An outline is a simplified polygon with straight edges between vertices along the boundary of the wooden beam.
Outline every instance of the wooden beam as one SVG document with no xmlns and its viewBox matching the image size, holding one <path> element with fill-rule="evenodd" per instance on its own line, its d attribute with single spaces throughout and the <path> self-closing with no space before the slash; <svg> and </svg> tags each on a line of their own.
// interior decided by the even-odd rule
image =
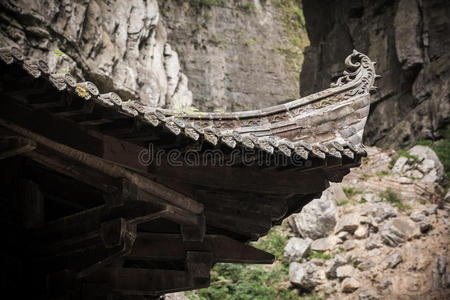
<svg viewBox="0 0 450 300">
<path fill-rule="evenodd" d="M 253 247 L 247 244 L 237 241 L 225 236 L 217 235 L 205 235 L 203 242 L 189 242 L 183 241 L 183 237 L 179 234 L 162 234 L 144 233 L 138 232 L 138 234 L 133 249 L 125 258 L 128 259 L 137 259 L 155 261 L 181 260 L 186 258 L 186 250 L 212 252 L 214 263 L 220 262 L 235 263 L 262 264 L 271 264 L 274 260 L 274 256 L 266 252 Z"/>
<path fill-rule="evenodd" d="M 194 213 L 201 213 L 203 210 L 203 205 L 173 190 L 155 182 L 146 177 L 106 160 L 100 158 L 94 155 L 80 151 L 62 144 L 53 141 L 41 135 L 35 133 L 3 119 L 0 119 L 0 125 L 10 130 L 27 137 L 57 152 L 61 155 L 68 157 L 82 164 L 96 169 L 109 176 L 117 178 L 126 178 L 141 189 L 168 203 Z"/>
<path fill-rule="evenodd" d="M 32 151 L 36 148 L 36 143 L 29 139 L 18 136 L 0 136 L 0 160 L 8 158 L 14 156 L 23 154 Z"/>
</svg>

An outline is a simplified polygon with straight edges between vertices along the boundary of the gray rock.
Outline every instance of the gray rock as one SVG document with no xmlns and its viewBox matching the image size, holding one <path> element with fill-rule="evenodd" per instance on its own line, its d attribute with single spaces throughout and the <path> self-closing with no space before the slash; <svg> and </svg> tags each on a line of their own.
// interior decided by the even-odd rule
<svg viewBox="0 0 450 300">
<path fill-rule="evenodd" d="M 399 0 L 398 7 L 394 19 L 395 41 L 395 46 L 398 58 L 404 70 L 408 70 L 420 67 L 424 63 L 423 58 L 423 53 L 420 42 L 418 41 L 417 36 L 421 34 L 418 29 L 421 22 L 421 15 L 418 5 L 411 5 L 410 0 Z"/>
<path fill-rule="evenodd" d="M 407 163 L 408 162 L 408 158 L 404 157 L 405 156 L 400 156 L 397 160 L 392 169 L 392 172 L 396 174 L 401 174 L 404 167 Z"/>
<path fill-rule="evenodd" d="M 397 215 L 397 213 L 395 209 L 389 204 L 385 202 L 382 202 L 378 203 L 368 203 L 363 207 L 363 211 L 368 215 L 371 216 L 376 219 L 377 223 L 379 223 L 387 219 L 398 216 Z"/>
<path fill-rule="evenodd" d="M 349 233 L 345 231 L 340 231 L 342 232 L 339 232 L 336 236 L 339 238 L 343 241 L 347 240 L 350 236 L 350 233 Z"/>
<path fill-rule="evenodd" d="M 445 173 L 444 168 L 442 164 L 434 151 L 428 146 L 417 145 L 409 150 L 409 154 L 418 156 L 419 160 L 422 160 L 422 163 L 428 160 L 433 160 L 435 167 L 430 170 L 424 177 L 422 180 L 426 182 L 442 182 L 445 177 Z"/>
<path fill-rule="evenodd" d="M 316 199 L 305 205 L 300 213 L 295 215 L 294 219 L 297 230 L 303 238 L 310 238 L 314 240 L 320 238 L 328 236 L 328 234 L 332 232 L 336 224 L 337 210 L 335 202 L 333 198 L 333 193 L 327 189 L 322 195 L 321 199 Z"/>
<path fill-rule="evenodd" d="M 360 225 L 356 231 L 354 233 L 354 237 L 357 239 L 364 239 L 368 237 L 368 226 L 366 225 Z"/>
<path fill-rule="evenodd" d="M 375 266 L 375 264 L 371 261 L 364 261 L 359 264 L 358 264 L 357 268 L 361 271 L 364 271 L 362 272 L 369 270 Z"/>
<path fill-rule="evenodd" d="M 343 243 L 342 248 L 343 246 L 344 250 L 349 251 L 355 248 L 356 246 L 356 244 L 354 240 L 347 240 Z"/>
<path fill-rule="evenodd" d="M 377 249 L 375 248 L 380 248 L 381 246 L 378 241 L 378 239 L 374 236 L 370 238 L 369 238 L 366 243 L 365 246 L 366 249 L 368 250 Z"/>
<path fill-rule="evenodd" d="M 434 168 L 436 167 L 436 165 L 434 161 L 430 159 L 424 159 L 422 162 L 417 165 L 417 169 L 422 173 L 425 174 L 429 172 Z"/>
<path fill-rule="evenodd" d="M 346 278 L 342 283 L 342 291 L 345 293 L 349 293 L 353 292 L 359 288 L 360 286 L 360 282 L 357 280 L 351 277 L 350 278 Z"/>
<path fill-rule="evenodd" d="M 375 291 L 362 291 L 358 296 L 358 300 L 379 300 L 380 298 Z"/>
<path fill-rule="evenodd" d="M 336 277 L 340 279 L 346 278 L 351 276 L 353 274 L 354 270 L 354 269 L 352 266 L 348 265 L 343 265 L 345 266 L 341 266 L 336 269 Z"/>
<path fill-rule="evenodd" d="M 331 250 L 335 248 L 336 244 L 340 241 L 339 238 L 333 235 L 327 237 L 318 239 L 312 242 L 311 247 L 312 250 L 317 251 L 322 251 Z"/>
<path fill-rule="evenodd" d="M 413 220 L 415 222 L 421 222 L 425 220 L 426 218 L 424 214 L 422 213 L 415 213 L 410 216 L 411 220 Z"/>
<path fill-rule="evenodd" d="M 424 177 L 423 173 L 419 172 L 421 171 L 415 170 L 410 170 L 406 172 L 403 174 L 407 177 L 411 178 L 420 179 Z"/>
<path fill-rule="evenodd" d="M 363 198 L 368 202 L 378 202 L 382 201 L 381 197 L 379 195 L 372 193 L 364 193 L 366 194 L 362 194 L 361 198 Z"/>
<path fill-rule="evenodd" d="M 326 262 L 325 267 L 325 271 L 327 278 L 332 279 L 336 278 L 337 276 L 336 272 L 337 268 L 344 265 L 348 263 L 348 259 L 344 256 L 340 254 L 337 254 L 333 259 Z"/>
<path fill-rule="evenodd" d="M 316 267 L 316 265 L 310 262 L 306 262 L 301 264 L 294 262 L 289 265 L 289 278 L 291 283 L 302 288 L 306 290 L 313 290 L 317 286 L 321 284 L 325 281 L 325 274 L 323 270 Z"/>
<path fill-rule="evenodd" d="M 186 296 L 185 296 L 184 292 L 175 292 L 177 293 L 172 293 L 164 295 L 163 299 L 166 300 L 188 300 L 190 299 Z"/>
<path fill-rule="evenodd" d="M 295 237 L 294 237 L 290 239 L 289 240 L 284 250 L 284 257 L 286 257 L 289 261 L 290 262 L 299 260 L 302 258 L 307 256 L 310 250 L 310 248 L 312 241 L 311 239 L 303 239 Z"/>
<path fill-rule="evenodd" d="M 450 191 L 449 189 L 444 197 L 444 201 L 448 203 L 449 201 L 450 203 Z"/>
<path fill-rule="evenodd" d="M 385 262 L 386 266 L 385 268 L 394 268 L 400 263 L 404 260 L 403 259 L 399 251 L 396 251 L 396 252 L 387 257 L 384 262 Z"/>
<path fill-rule="evenodd" d="M 420 229 L 418 225 L 410 220 L 409 218 L 400 217 L 398 218 L 392 219 L 385 223 L 380 233 L 381 239 L 385 244 L 393 247 L 397 246 L 405 241 L 410 239 L 414 237 L 420 237 Z"/>
<path fill-rule="evenodd" d="M 352 233 L 357 229 L 360 223 L 360 219 L 359 215 L 355 214 L 347 214 L 342 216 L 342 217 L 339 221 L 336 227 L 336 232 L 338 233 L 342 231 L 346 231 Z"/>
<path fill-rule="evenodd" d="M 434 204 L 431 204 L 427 209 L 423 211 L 424 214 L 428 216 L 429 215 L 433 215 L 437 213 L 438 205 Z"/>
</svg>

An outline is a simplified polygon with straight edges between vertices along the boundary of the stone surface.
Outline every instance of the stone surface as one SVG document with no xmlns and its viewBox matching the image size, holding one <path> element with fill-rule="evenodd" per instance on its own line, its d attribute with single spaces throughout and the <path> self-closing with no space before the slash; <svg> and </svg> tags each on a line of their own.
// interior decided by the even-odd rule
<svg viewBox="0 0 450 300">
<path fill-rule="evenodd" d="M 408 161 L 408 158 L 403 156 L 402 156 L 398 158 L 394 165 L 392 169 L 392 172 L 396 174 L 401 174 L 403 172 L 404 168 Z"/>
<path fill-rule="evenodd" d="M 359 281 L 353 278 L 347 278 L 343 280 L 342 285 L 342 291 L 346 293 L 350 293 L 355 291 L 356 290 L 360 287 L 360 285 Z"/>
<path fill-rule="evenodd" d="M 389 256 L 385 259 L 386 268 L 394 268 L 403 261 L 403 259 L 399 251 L 395 251 L 394 253 Z"/>
<path fill-rule="evenodd" d="M 380 235 L 383 242 L 388 245 L 393 247 L 397 246 L 407 240 L 411 239 L 411 238 L 420 236 L 420 228 L 418 225 L 407 218 L 403 217 L 401 217 L 390 220 L 384 224 Z"/>
<path fill-rule="evenodd" d="M 278 104 L 288 99 L 295 99 L 299 97 L 299 83 L 298 78 L 303 57 L 301 44 L 308 44 L 306 30 L 301 26 L 302 20 L 298 21 L 300 25 L 297 32 L 291 36 L 285 27 L 285 22 L 289 20 L 283 7 L 275 1 L 195 1 L 159 0 L 162 18 L 167 29 L 167 38 L 179 55 L 183 71 L 189 79 L 189 89 L 194 93 L 194 106 L 202 110 L 226 109 L 226 111 L 256 109 Z"/>
<path fill-rule="evenodd" d="M 339 238 L 333 235 L 327 237 L 318 239 L 312 242 L 311 247 L 312 250 L 317 251 L 323 251 L 330 250 L 334 249 L 336 245 L 340 240 Z"/>
<path fill-rule="evenodd" d="M 360 225 L 356 231 L 354 233 L 354 237 L 358 239 L 364 239 L 368 237 L 368 226 L 366 225 Z"/>
<path fill-rule="evenodd" d="M 336 232 L 346 231 L 352 233 L 357 229 L 360 223 L 359 215 L 355 214 L 345 214 L 347 215 L 342 216 L 338 223 L 336 227 Z"/>
<path fill-rule="evenodd" d="M 349 277 L 353 274 L 354 270 L 354 269 L 352 266 L 348 265 L 343 265 L 345 266 L 341 266 L 336 269 L 336 277 L 342 279 L 348 277 Z"/>
<path fill-rule="evenodd" d="M 336 224 L 337 211 L 332 192 L 327 189 L 322 195 L 321 199 L 316 199 L 307 204 L 300 213 L 294 216 L 294 220 L 297 230 L 302 237 L 306 238 L 310 238 L 314 240 L 320 238 L 327 236 L 331 232 L 332 232 Z"/>
<path fill-rule="evenodd" d="M 14 45 L 24 49 L 28 56 L 43 59 L 49 62 L 50 71 L 61 73 L 69 72 L 81 81 L 89 80 L 95 83 L 102 92 L 115 91 L 125 99 L 140 99 L 144 104 L 174 107 L 175 98 L 183 104 L 190 104 L 192 96 L 187 88 L 187 79 L 181 71 L 177 53 L 167 43 L 166 30 L 161 21 L 157 0 L 115 1 L 108 4 L 96 1 L 63 1 L 49 0 L 44 3 L 39 0 L 22 0 L 10 2 L 0 14 L 0 47 Z M 30 28 L 37 28 L 39 32 L 35 30 L 30 33 Z"/>
<path fill-rule="evenodd" d="M 303 5 L 306 24 L 312 45 L 306 49 L 301 76 L 301 94 L 306 95 L 329 86 L 329 80 L 336 77 L 342 68 L 339 63 L 353 48 L 366 54 L 377 63 L 376 72 L 384 77 L 377 80 L 376 84 L 379 88 L 371 98 L 373 103 L 364 134 L 364 142 L 371 145 L 405 147 L 413 144 L 418 140 L 426 138 L 435 139 L 443 134 L 450 115 L 449 91 L 450 87 L 450 41 L 448 12 L 450 8 L 450 1 L 444 0 L 414 1 L 405 0 L 381 1 L 358 0 L 345 2 L 339 1 L 328 1 L 326 10 L 322 1 L 304 0 Z"/>
<path fill-rule="evenodd" d="M 348 263 L 348 259 L 344 256 L 340 254 L 337 254 L 333 259 L 326 262 L 325 267 L 325 271 L 327 278 L 333 279 L 337 277 L 336 271 L 338 267 L 342 266 Z"/>
<path fill-rule="evenodd" d="M 380 298 L 375 291 L 362 291 L 358 296 L 358 300 L 379 300 Z"/>
<path fill-rule="evenodd" d="M 289 265 L 289 279 L 291 283 L 300 287 L 306 290 L 313 290 L 315 287 L 324 282 L 325 278 L 325 274 L 323 270 L 316 267 L 316 265 L 310 262 L 306 262 L 301 264 L 294 262 Z"/>
<path fill-rule="evenodd" d="M 343 244 L 343 246 L 342 246 L 344 250 L 348 251 L 354 249 L 356 246 L 356 244 L 354 240 L 346 240 Z"/>
<path fill-rule="evenodd" d="M 295 237 L 294 237 L 290 239 L 289 240 L 284 250 L 284 255 L 289 261 L 290 262 L 299 260 L 304 257 L 308 255 L 311 246 L 312 240 L 310 239 L 303 239 Z"/>
<path fill-rule="evenodd" d="M 418 157 L 421 162 L 418 166 L 419 170 L 426 174 L 422 180 L 426 182 L 442 182 L 445 176 L 444 168 L 442 164 L 434 151 L 428 146 L 416 145 L 409 150 L 409 153 Z"/>
</svg>

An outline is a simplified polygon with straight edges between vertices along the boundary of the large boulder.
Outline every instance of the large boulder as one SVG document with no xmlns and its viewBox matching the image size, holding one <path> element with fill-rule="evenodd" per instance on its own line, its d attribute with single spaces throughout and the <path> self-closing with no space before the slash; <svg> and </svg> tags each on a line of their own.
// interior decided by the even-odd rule
<svg viewBox="0 0 450 300">
<path fill-rule="evenodd" d="M 390 220 L 384 224 L 380 235 L 382 240 L 385 244 L 390 246 L 395 247 L 404 242 L 414 237 L 419 237 L 421 233 L 420 230 L 420 226 L 412 221 L 408 218 L 404 217 L 399 217 Z"/>
<path fill-rule="evenodd" d="M 347 214 L 345 215 L 340 219 L 336 228 L 336 232 L 338 233 L 339 232 L 344 231 L 352 233 L 357 229 L 360 223 L 360 216 L 357 214 L 351 213 L 353 214 Z"/>
<path fill-rule="evenodd" d="M 417 168 L 424 174 L 423 181 L 428 182 L 438 182 L 438 183 L 443 181 L 445 177 L 445 171 L 443 166 L 436 154 L 430 147 L 419 145 L 417 145 L 409 150 L 409 153 L 418 157 L 419 161 Z"/>
<path fill-rule="evenodd" d="M 298 260 L 299 260 L 304 257 L 309 253 L 312 240 L 308 238 L 307 239 L 303 239 L 295 237 L 294 237 L 290 239 L 289 240 L 284 250 L 284 256 L 291 262 Z"/>
<path fill-rule="evenodd" d="M 339 185 L 332 184 L 328 189 L 324 191 L 321 198 L 313 200 L 304 207 L 301 212 L 293 217 L 295 228 L 298 233 L 304 238 L 318 239 L 326 236 L 333 231 L 336 224 L 337 212 L 337 208 L 335 202 L 337 196 L 339 199 L 341 189 Z"/>
<path fill-rule="evenodd" d="M 291 283 L 305 290 L 312 290 L 325 281 L 325 273 L 322 268 L 318 268 L 315 264 L 311 262 L 300 263 L 292 262 L 289 267 L 289 278 Z"/>
</svg>

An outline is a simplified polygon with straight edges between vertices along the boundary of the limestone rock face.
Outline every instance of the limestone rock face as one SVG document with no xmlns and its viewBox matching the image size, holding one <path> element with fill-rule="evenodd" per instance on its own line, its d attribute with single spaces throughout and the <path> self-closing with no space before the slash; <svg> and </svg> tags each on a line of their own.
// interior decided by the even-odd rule
<svg viewBox="0 0 450 300">
<path fill-rule="evenodd" d="M 202 110 L 222 109 L 229 110 L 240 110 L 255 109 L 277 104 L 288 99 L 295 99 L 299 97 L 299 84 L 298 77 L 303 56 L 301 48 L 295 47 L 286 31 L 285 23 L 289 18 L 278 1 L 198 1 L 158 0 L 161 10 L 162 18 L 167 29 L 168 40 L 179 55 L 183 70 L 189 79 L 189 87 L 194 95 L 194 106 Z M 308 43 L 306 31 L 300 28 L 293 34 L 300 43 Z"/>
<path fill-rule="evenodd" d="M 381 238 L 384 243 L 388 245 L 393 247 L 397 246 L 407 240 L 411 239 L 411 238 L 420 236 L 420 228 L 418 225 L 407 218 L 401 217 L 392 219 L 385 223 L 382 229 L 381 234 Z"/>
<path fill-rule="evenodd" d="M 333 192 L 328 189 L 322 193 L 322 198 L 313 200 L 304 207 L 300 213 L 294 216 L 294 222 L 297 230 L 301 236 L 305 238 L 318 239 L 326 236 L 333 231 L 336 224 L 337 210 L 334 198 L 333 197 Z"/>
<path fill-rule="evenodd" d="M 324 282 L 325 278 L 325 274 L 323 270 L 318 268 L 315 264 L 310 262 L 306 262 L 301 264 L 294 262 L 290 264 L 289 271 L 289 276 L 290 282 L 306 290 L 313 290 L 315 287 Z"/>
<path fill-rule="evenodd" d="M 381 1 L 359 0 L 345 2 L 339 1 L 326 1 L 304 0 L 303 5 L 305 18 L 311 45 L 305 52 L 305 58 L 301 75 L 300 93 L 304 96 L 328 87 L 330 79 L 336 78 L 342 67 L 339 63 L 353 48 L 366 54 L 377 63 L 376 72 L 384 77 L 375 82 L 379 89 L 371 98 L 373 102 L 364 133 L 365 143 L 373 145 L 403 147 L 414 144 L 418 140 L 426 138 L 438 138 L 442 133 L 450 117 L 450 41 L 448 12 L 450 8 L 450 1 L 442 0 L 413 1 L 407 0 Z"/>
<path fill-rule="evenodd" d="M 289 240 L 284 250 L 284 255 L 290 262 L 294 261 L 299 260 L 307 255 L 310 249 L 312 241 L 311 239 L 303 239 L 295 237 L 290 239 Z"/>
<path fill-rule="evenodd" d="M 48 61 L 51 72 L 70 73 L 81 81 L 88 80 L 93 82 L 104 92 L 115 91 L 125 99 L 140 99 L 144 104 L 174 107 L 178 103 L 189 105 L 192 101 L 192 96 L 189 91 L 186 76 L 182 74 L 178 54 L 167 43 L 166 30 L 161 21 L 157 0 L 115 1 L 59 1 L 21 0 L 19 1 L 2 1 L 3 8 L 0 13 L 0 47 L 17 46 L 24 50 L 26 55 Z"/>
</svg>

